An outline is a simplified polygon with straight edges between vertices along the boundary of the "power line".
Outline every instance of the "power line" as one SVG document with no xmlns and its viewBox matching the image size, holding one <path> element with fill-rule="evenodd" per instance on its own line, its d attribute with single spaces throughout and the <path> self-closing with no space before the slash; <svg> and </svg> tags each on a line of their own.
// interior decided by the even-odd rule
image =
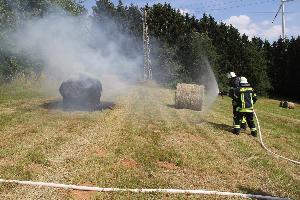
<svg viewBox="0 0 300 200">
<path fill-rule="evenodd" d="M 262 15 L 273 15 L 277 12 L 245 12 L 245 14 L 249 14 Z M 298 12 L 296 12 L 284 12 L 287 14 L 294 14 Z"/>
<path fill-rule="evenodd" d="M 250 13 L 261 13 L 266 14 L 264 13 L 269 14 L 276 14 L 276 12 L 272 11 L 263 11 L 259 12 L 247 12 Z M 298 13 L 296 12 L 284 12 L 287 13 L 291 13 L 289 14 Z"/>
<path fill-rule="evenodd" d="M 206 11 L 217 11 L 226 10 L 234 8 L 239 8 L 251 6 L 260 4 L 273 2 L 276 0 L 263 0 L 265 1 L 259 0 L 261 1 L 250 2 L 252 3 L 247 3 L 236 5 L 222 7 L 218 7 L 217 5 L 212 6 L 214 5 L 205 6 L 204 9 L 200 10 L 196 10 L 195 12 Z"/>
<path fill-rule="evenodd" d="M 233 1 L 228 1 L 220 3 L 219 1 L 219 3 L 209 4 L 208 2 L 206 3 L 202 3 L 202 6 L 208 8 L 213 8 L 217 7 L 220 8 L 218 7 L 230 6 L 234 4 L 241 3 L 245 3 L 245 0 L 231 0 Z"/>
<path fill-rule="evenodd" d="M 199 6 L 207 8 L 216 8 L 216 7 L 218 8 L 226 6 L 230 6 L 234 4 L 240 3 L 247 2 L 247 0 L 234 0 L 223 2 L 218 2 L 215 0 L 213 2 L 211 1 L 202 1 L 197 3 L 189 4 L 185 4 L 184 7 L 188 8 L 192 7 Z"/>
</svg>

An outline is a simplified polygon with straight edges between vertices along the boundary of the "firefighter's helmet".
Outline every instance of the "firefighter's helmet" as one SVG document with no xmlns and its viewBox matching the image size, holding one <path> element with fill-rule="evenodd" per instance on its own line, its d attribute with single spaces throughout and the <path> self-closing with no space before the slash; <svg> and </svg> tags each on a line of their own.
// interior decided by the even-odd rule
<svg viewBox="0 0 300 200">
<path fill-rule="evenodd" d="M 228 74 L 227 72 L 227 77 L 230 78 L 235 78 L 236 76 L 235 72 L 229 72 Z"/>
<path fill-rule="evenodd" d="M 240 83 L 243 84 L 248 84 L 248 82 L 246 78 L 245 77 L 241 77 L 240 79 Z"/>
</svg>

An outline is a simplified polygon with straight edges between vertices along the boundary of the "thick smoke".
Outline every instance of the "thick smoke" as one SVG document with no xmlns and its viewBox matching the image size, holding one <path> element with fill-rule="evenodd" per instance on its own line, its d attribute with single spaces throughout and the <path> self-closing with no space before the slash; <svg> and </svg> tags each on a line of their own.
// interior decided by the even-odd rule
<svg viewBox="0 0 300 200">
<path fill-rule="evenodd" d="M 126 93 L 128 88 L 128 84 L 136 81 L 142 77 L 140 72 L 143 65 L 143 61 L 142 42 L 120 31 L 117 24 L 113 22 L 96 22 L 90 17 L 86 16 L 71 16 L 59 10 L 42 17 L 20 22 L 15 32 L 11 34 L 10 39 L 11 44 L 7 45 L 9 50 L 15 54 L 24 56 L 43 65 L 43 73 L 45 76 L 45 91 L 53 93 L 54 90 L 58 94 L 59 85 L 73 74 L 77 72 L 90 74 L 98 78 L 102 82 L 103 88 L 103 97 L 109 99 L 117 95 Z M 213 72 L 206 58 L 200 71 L 200 83 L 206 86 L 206 95 L 205 104 L 209 107 L 215 99 L 218 93 L 218 86 Z"/>
<path fill-rule="evenodd" d="M 88 17 L 76 17 L 60 12 L 56 12 L 44 17 L 22 22 L 15 32 L 11 36 L 11 41 L 14 42 L 12 52 L 26 56 L 43 64 L 45 77 L 46 77 L 48 86 L 52 85 L 56 87 L 61 81 L 66 79 L 75 72 L 88 73 L 100 79 L 103 85 L 104 91 L 104 96 L 111 96 L 126 91 L 128 81 L 136 81 L 140 75 L 140 66 L 142 66 L 142 53 L 139 49 L 137 42 L 124 33 L 121 33 L 116 24 L 112 23 L 94 23 L 92 19 Z"/>
</svg>

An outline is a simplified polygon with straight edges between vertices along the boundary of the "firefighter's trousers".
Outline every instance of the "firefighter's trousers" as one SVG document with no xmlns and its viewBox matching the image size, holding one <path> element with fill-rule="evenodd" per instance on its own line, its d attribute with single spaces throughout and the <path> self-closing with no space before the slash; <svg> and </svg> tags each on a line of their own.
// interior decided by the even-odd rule
<svg viewBox="0 0 300 200">
<path fill-rule="evenodd" d="M 234 124 L 234 129 L 236 133 L 239 133 L 240 131 L 243 118 L 245 118 L 249 127 L 251 131 L 251 132 L 256 131 L 256 127 L 254 121 L 254 116 L 253 112 L 237 112 L 237 113 Z"/>
<path fill-rule="evenodd" d="M 236 120 L 238 113 L 237 108 L 238 107 L 233 105 L 233 126 L 234 126 L 237 119 Z M 241 123 L 243 127 L 246 127 L 246 118 L 244 117 L 243 116 L 242 121 Z"/>
</svg>

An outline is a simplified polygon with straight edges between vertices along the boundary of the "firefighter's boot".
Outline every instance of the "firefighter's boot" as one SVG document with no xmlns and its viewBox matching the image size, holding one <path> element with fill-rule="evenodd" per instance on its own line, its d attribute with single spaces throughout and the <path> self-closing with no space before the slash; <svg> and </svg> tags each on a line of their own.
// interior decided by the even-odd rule
<svg viewBox="0 0 300 200">
<path fill-rule="evenodd" d="M 232 131 L 235 135 L 239 135 L 240 133 L 240 125 L 236 125 L 235 123 L 233 130 Z"/>
<path fill-rule="evenodd" d="M 253 131 L 251 131 L 251 135 L 254 137 L 257 137 L 257 131 L 255 130 Z"/>
<path fill-rule="evenodd" d="M 232 131 L 235 135 L 239 135 L 240 134 L 240 130 L 238 129 L 233 129 L 233 131 Z"/>
</svg>

